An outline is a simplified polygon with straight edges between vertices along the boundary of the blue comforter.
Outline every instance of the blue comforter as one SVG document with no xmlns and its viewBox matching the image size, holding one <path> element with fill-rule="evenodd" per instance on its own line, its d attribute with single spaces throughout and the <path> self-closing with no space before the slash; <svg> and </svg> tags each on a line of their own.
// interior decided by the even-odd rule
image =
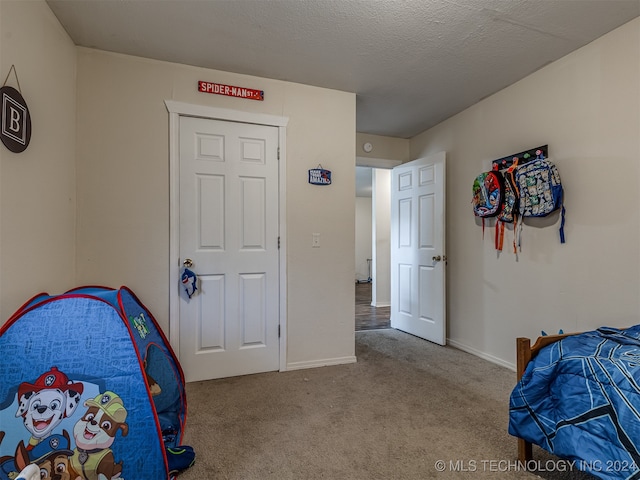
<svg viewBox="0 0 640 480">
<path fill-rule="evenodd" d="M 604 327 L 592 332 L 567 337 L 542 349 L 527 367 L 523 377 L 513 390 L 510 401 L 509 433 L 531 442 L 560 457 L 575 461 L 575 468 L 587 471 L 603 479 L 640 479 L 640 325 L 624 330 Z"/>
</svg>

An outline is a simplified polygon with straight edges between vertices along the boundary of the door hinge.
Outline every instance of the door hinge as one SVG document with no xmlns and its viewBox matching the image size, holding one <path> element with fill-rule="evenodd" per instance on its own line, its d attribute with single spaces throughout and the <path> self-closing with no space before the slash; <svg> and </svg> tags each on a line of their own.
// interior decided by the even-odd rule
<svg viewBox="0 0 640 480">
<path fill-rule="evenodd" d="M 277 159 L 280 160 L 280 147 L 278 147 L 277 150 Z"/>
<path fill-rule="evenodd" d="M 281 336 L 281 327 L 282 326 L 278 325 L 278 338 L 282 337 Z"/>
<path fill-rule="evenodd" d="M 277 248 L 280 249 L 280 245 L 281 245 L 280 241 L 280 237 L 278 237 L 277 242 Z"/>
</svg>

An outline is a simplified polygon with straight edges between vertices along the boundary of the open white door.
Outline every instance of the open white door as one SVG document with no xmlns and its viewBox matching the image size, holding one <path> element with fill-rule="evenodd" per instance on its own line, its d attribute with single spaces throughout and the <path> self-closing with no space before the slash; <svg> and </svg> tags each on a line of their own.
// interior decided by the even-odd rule
<svg viewBox="0 0 640 480">
<path fill-rule="evenodd" d="M 393 168 L 391 200 L 391 327 L 401 330 L 441 345 L 446 344 L 445 233 L 445 170 L 446 152 L 441 152 L 428 157 L 415 160 Z"/>
</svg>

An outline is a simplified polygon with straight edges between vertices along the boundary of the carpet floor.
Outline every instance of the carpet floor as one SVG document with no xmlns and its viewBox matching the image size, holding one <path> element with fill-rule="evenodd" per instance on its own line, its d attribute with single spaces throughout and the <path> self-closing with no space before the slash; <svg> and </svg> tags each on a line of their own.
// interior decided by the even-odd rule
<svg viewBox="0 0 640 480">
<path fill-rule="evenodd" d="M 572 470 L 572 466 L 534 447 L 534 461 L 524 467 L 518 464 L 516 440 L 507 433 L 509 394 L 515 383 L 515 372 L 450 347 L 441 347 L 393 329 L 356 332 L 357 363 L 280 373 L 275 372 L 187 384 L 188 416 L 184 443 L 194 447 L 197 455 L 195 465 L 180 475 L 178 480 L 238 479 L 247 480 L 305 480 L 309 479 L 356 480 L 491 478 L 496 479 L 519 479 L 542 478 L 549 480 L 590 479 L 589 475 Z"/>
</svg>

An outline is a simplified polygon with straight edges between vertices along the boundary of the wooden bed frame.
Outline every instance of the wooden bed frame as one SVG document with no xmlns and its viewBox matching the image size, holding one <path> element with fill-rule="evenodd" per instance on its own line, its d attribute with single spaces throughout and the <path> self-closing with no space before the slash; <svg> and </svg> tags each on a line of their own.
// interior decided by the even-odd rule
<svg viewBox="0 0 640 480">
<path fill-rule="evenodd" d="M 542 348 L 570 335 L 575 335 L 578 333 L 571 333 L 567 334 L 562 334 L 543 336 L 537 338 L 536 342 L 532 346 L 530 338 L 518 337 L 516 341 L 517 353 L 517 381 L 521 379 L 530 360 L 535 357 Z M 520 461 L 524 463 L 532 459 L 532 444 L 518 437 L 518 457 Z"/>
</svg>

